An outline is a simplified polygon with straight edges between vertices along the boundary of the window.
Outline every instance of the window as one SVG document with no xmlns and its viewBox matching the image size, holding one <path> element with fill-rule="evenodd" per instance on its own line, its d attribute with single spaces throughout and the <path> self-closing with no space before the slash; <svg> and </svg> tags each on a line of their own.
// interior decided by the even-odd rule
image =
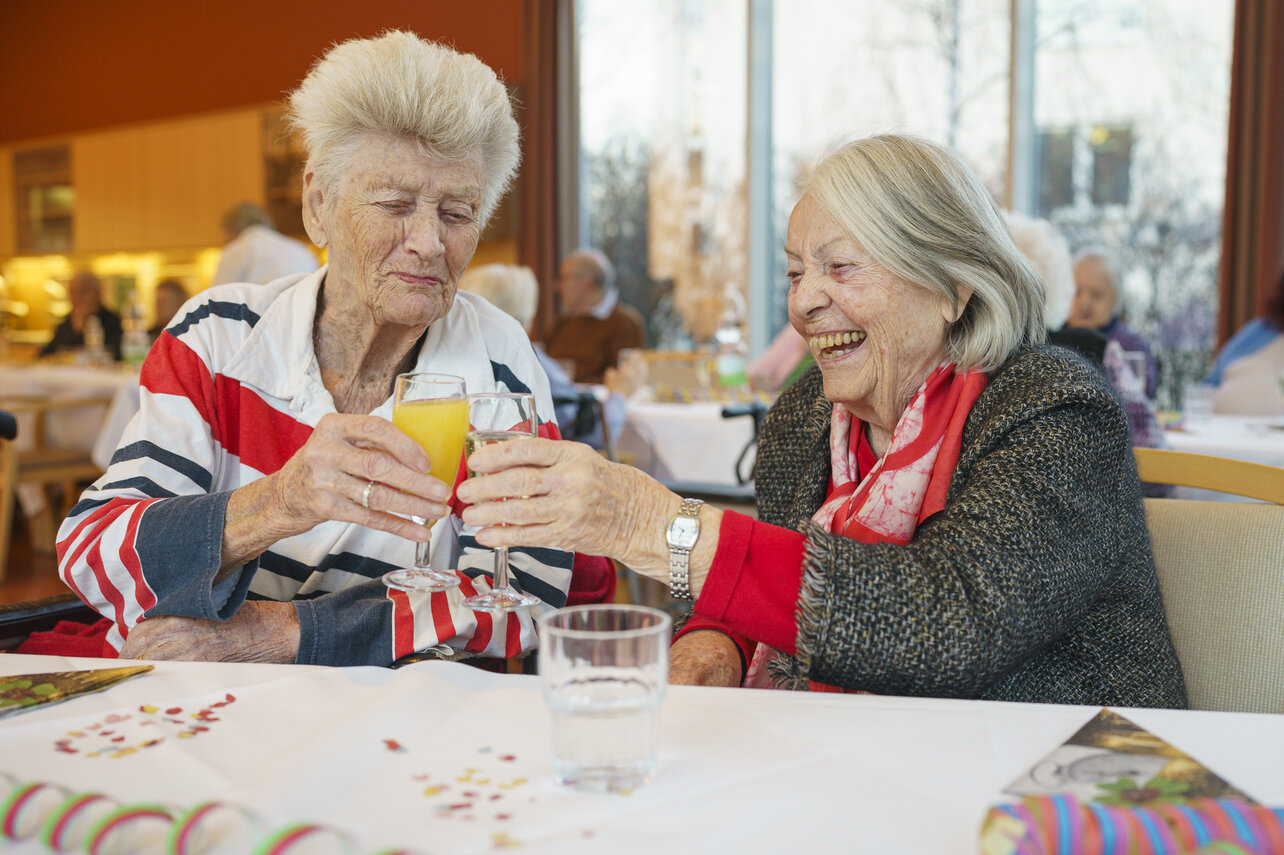
<svg viewBox="0 0 1284 855">
<path fill-rule="evenodd" d="M 1163 382 L 1175 389 L 1211 356 L 1225 161 L 1233 0 L 943 0 L 898 5 L 869 0 L 576 0 L 577 36 L 580 48 L 581 242 L 597 244 L 619 265 L 622 297 L 643 312 L 656 347 L 705 342 L 729 290 L 766 309 L 753 316 L 759 347 L 786 321 L 783 253 L 758 253 L 758 246 L 780 247 L 802 175 L 824 152 L 842 139 L 888 131 L 918 134 L 952 146 L 970 163 L 1002 203 L 1053 221 L 1075 249 L 1098 244 L 1117 251 L 1123 270 L 1128 320 L 1151 341 L 1168 371 Z M 750 91 L 749 45 L 765 20 L 771 36 L 751 61 L 769 64 L 768 86 Z M 769 147 L 749 146 L 753 110 L 767 114 Z M 769 175 L 764 201 L 750 203 L 748 175 Z M 770 234 L 749 234 L 750 223 L 768 222 Z M 764 293 L 747 293 L 750 280 L 763 283 Z"/>
</svg>

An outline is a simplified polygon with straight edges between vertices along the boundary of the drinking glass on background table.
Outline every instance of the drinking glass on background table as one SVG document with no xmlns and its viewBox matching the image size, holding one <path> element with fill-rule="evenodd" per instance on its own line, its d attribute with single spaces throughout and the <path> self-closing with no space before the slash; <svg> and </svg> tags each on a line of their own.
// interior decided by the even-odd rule
<svg viewBox="0 0 1284 855">
<path fill-rule="evenodd" d="M 504 392 L 500 393 L 479 393 L 468 396 L 470 428 L 466 436 L 465 461 L 477 449 L 488 445 L 520 438 L 537 436 L 538 423 L 533 394 Z M 510 581 L 508 549 L 503 547 L 494 549 L 494 573 L 490 592 L 466 599 L 464 604 L 476 611 L 500 613 L 532 607 L 540 602 L 538 598 L 515 589 Z M 469 469 L 468 474 L 471 478 L 476 474 Z"/>
<path fill-rule="evenodd" d="M 1202 382 L 1186 383 L 1183 387 L 1182 407 L 1183 421 L 1188 425 L 1197 425 L 1206 423 L 1212 418 L 1216 387 Z"/>
<path fill-rule="evenodd" d="M 577 789 L 604 792 L 621 792 L 635 789 L 651 780 L 657 765 L 659 744 L 659 708 L 668 684 L 668 650 L 672 619 L 662 610 L 640 606 L 593 605 L 572 607 L 544 614 L 539 621 L 539 673 L 544 698 L 552 713 L 553 768 L 558 783 Z"/>
<path fill-rule="evenodd" d="M 393 416 L 393 424 L 410 436 L 423 448 L 430 458 L 431 474 L 452 486 L 457 476 L 468 426 L 469 412 L 465 381 L 459 376 L 430 373 L 410 373 L 397 376 Z M 387 586 L 398 590 L 431 592 L 448 590 L 460 584 L 456 574 L 430 568 L 430 542 L 416 542 L 413 568 L 392 571 L 381 577 Z M 435 523 L 412 515 L 411 520 L 421 525 Z"/>
</svg>

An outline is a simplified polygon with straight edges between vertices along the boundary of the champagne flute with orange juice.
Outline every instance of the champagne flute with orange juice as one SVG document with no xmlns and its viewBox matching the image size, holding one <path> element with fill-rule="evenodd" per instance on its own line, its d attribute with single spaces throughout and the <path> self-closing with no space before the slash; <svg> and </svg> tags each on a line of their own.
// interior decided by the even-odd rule
<svg viewBox="0 0 1284 855">
<path fill-rule="evenodd" d="M 410 373 L 397 376 L 393 416 L 393 424 L 417 442 L 429 456 L 432 475 L 450 485 L 454 485 L 460 466 L 465 438 L 468 430 L 469 410 L 464 378 L 452 375 L 428 373 Z M 460 582 L 456 574 L 430 568 L 430 542 L 416 542 L 414 567 L 388 572 L 381 578 L 388 587 L 404 591 L 444 591 L 458 586 Z M 419 517 L 410 517 L 415 523 L 431 525 L 435 522 Z"/>
</svg>

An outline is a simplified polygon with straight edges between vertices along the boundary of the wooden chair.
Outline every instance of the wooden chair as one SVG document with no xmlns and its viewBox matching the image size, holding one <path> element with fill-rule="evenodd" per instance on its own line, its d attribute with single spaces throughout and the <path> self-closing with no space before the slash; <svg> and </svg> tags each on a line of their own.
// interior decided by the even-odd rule
<svg viewBox="0 0 1284 855">
<path fill-rule="evenodd" d="M 1284 505 L 1284 470 L 1267 465 L 1226 458 L 1160 449 L 1137 447 L 1134 451 L 1141 480 L 1147 482 L 1204 489 L 1232 494 Z"/>
<path fill-rule="evenodd" d="M 0 399 L 0 408 L 20 418 L 30 415 L 30 424 L 24 422 L 21 431 L 32 439 L 28 448 L 19 448 L 17 441 L 0 438 L 0 583 L 6 574 L 17 487 L 23 484 L 62 485 L 62 500 L 57 512 L 49 505 L 39 514 L 28 520 L 34 550 L 53 553 L 57 523 L 63 519 L 79 499 L 81 482 L 95 479 L 103 472 L 90 458 L 90 449 L 49 446 L 45 442 L 45 418 L 52 412 L 86 409 L 97 410 L 100 423 L 112 402 L 110 397 L 53 401 L 32 399 Z"/>
<path fill-rule="evenodd" d="M 1284 713 L 1284 470 L 1240 461 L 1150 449 L 1136 449 L 1142 480 L 1216 490 L 1261 499 L 1264 503 L 1149 499 L 1144 502 L 1154 558 L 1169 626 L 1186 681 L 1190 704 L 1195 709 L 1274 713 Z"/>
</svg>

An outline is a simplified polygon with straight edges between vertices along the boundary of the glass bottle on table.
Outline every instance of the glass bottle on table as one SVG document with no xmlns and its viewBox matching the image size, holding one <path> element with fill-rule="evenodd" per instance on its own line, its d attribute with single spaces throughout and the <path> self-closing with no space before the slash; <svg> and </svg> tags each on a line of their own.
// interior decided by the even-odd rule
<svg viewBox="0 0 1284 855">
<path fill-rule="evenodd" d="M 452 486 L 458 473 L 468 427 L 469 409 L 465 380 L 459 376 L 431 373 L 410 373 L 397 376 L 393 415 L 393 423 L 418 443 L 430 457 L 431 475 Z M 448 590 L 460 585 L 456 573 L 433 569 L 430 565 L 430 541 L 416 542 L 413 567 L 386 572 L 381 579 L 390 588 L 410 592 L 431 592 Z M 421 525 L 433 525 L 437 521 L 411 516 L 413 521 Z"/>
<path fill-rule="evenodd" d="M 465 461 L 478 449 L 490 444 L 538 436 L 538 422 L 533 394 L 525 393 L 494 392 L 469 395 L 469 418 L 471 426 L 466 438 Z M 512 585 L 507 547 L 494 550 L 494 574 L 489 592 L 465 599 L 465 605 L 476 611 L 499 613 L 529 608 L 541 602 L 538 598 L 520 591 Z M 473 478 L 478 474 L 469 469 L 468 476 Z"/>
</svg>

